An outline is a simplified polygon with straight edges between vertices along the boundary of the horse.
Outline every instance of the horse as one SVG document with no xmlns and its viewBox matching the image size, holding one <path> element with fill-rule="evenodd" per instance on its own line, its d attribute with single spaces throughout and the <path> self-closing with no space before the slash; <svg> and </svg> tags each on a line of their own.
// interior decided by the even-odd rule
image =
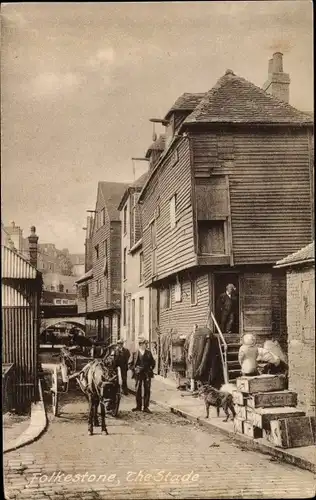
<svg viewBox="0 0 316 500">
<path fill-rule="evenodd" d="M 95 359 L 89 362 L 80 372 L 77 380 L 82 391 L 88 399 L 89 406 L 88 423 L 88 433 L 93 436 L 93 430 L 94 426 L 99 426 L 97 415 L 98 406 L 100 405 L 101 419 L 101 433 L 108 435 L 105 419 L 105 414 L 109 409 L 111 403 L 116 396 L 119 387 L 118 370 L 120 362 L 116 350 L 108 352 L 102 360 Z"/>
</svg>

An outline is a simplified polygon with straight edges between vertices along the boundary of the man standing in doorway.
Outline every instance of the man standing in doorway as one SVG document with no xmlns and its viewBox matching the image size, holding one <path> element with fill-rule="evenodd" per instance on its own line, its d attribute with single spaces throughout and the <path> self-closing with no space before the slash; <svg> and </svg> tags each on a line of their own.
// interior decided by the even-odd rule
<svg viewBox="0 0 316 500">
<path fill-rule="evenodd" d="M 226 287 L 226 292 L 221 294 L 218 300 L 217 305 L 217 312 L 219 319 L 221 331 L 224 333 L 232 333 L 232 328 L 235 318 L 237 299 L 235 294 L 236 290 L 235 286 L 232 284 L 228 284 Z"/>
<path fill-rule="evenodd" d="M 127 379 L 128 363 L 130 357 L 130 353 L 128 349 L 124 347 L 124 340 L 120 338 L 117 342 L 117 351 L 119 358 L 119 365 L 121 370 L 122 382 L 122 390 L 124 395 L 128 395 Z"/>
<path fill-rule="evenodd" d="M 155 367 L 155 361 L 151 352 L 146 345 L 147 343 L 145 338 L 139 337 L 138 341 L 139 347 L 133 354 L 129 367 L 132 372 L 132 376 L 135 380 L 136 398 L 136 407 L 131 410 L 134 411 L 141 411 L 143 406 L 143 411 L 147 413 L 151 413 L 149 408 L 151 384 L 151 380 L 153 377 L 153 371 Z M 141 392 L 143 387 L 143 393 Z"/>
</svg>

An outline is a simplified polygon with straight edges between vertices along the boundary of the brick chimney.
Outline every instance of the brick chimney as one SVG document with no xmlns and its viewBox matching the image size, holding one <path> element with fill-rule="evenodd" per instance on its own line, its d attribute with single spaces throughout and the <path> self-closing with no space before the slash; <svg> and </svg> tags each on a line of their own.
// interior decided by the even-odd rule
<svg viewBox="0 0 316 500">
<path fill-rule="evenodd" d="M 29 246 L 29 258 L 30 264 L 34 266 L 35 267 L 37 267 L 38 246 L 38 237 L 36 234 L 36 230 L 35 226 L 31 226 L 31 233 L 29 237 L 28 236 Z"/>
<path fill-rule="evenodd" d="M 273 58 L 269 60 L 268 71 L 268 79 L 263 86 L 263 88 L 266 92 L 283 101 L 289 104 L 289 91 L 290 79 L 289 74 L 283 72 L 283 55 L 280 51 L 273 54 Z"/>
</svg>

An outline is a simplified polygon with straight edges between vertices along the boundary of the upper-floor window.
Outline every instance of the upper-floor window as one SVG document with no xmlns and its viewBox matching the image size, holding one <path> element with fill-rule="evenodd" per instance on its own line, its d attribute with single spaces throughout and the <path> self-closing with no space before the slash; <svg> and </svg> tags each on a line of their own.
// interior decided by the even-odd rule
<svg viewBox="0 0 316 500">
<path fill-rule="evenodd" d="M 108 244 L 107 240 L 108 239 L 104 240 L 103 245 L 103 256 L 106 257 L 107 257 L 108 251 Z"/>
<path fill-rule="evenodd" d="M 139 257 L 140 268 L 139 271 L 140 272 L 139 279 L 140 284 L 142 284 L 144 281 L 144 257 L 143 252 L 140 252 Z"/>
<path fill-rule="evenodd" d="M 206 221 L 198 221 L 198 229 L 199 253 L 202 254 L 214 255 L 215 254 L 223 255 L 227 254 L 227 247 L 225 229 L 225 220 L 208 220 Z"/>
<path fill-rule="evenodd" d="M 125 292 L 124 291 L 123 300 L 123 325 L 126 326 L 127 320 L 127 297 Z"/>
<path fill-rule="evenodd" d="M 193 279 L 192 281 L 191 279 L 190 292 L 190 299 L 191 305 L 196 305 L 198 300 L 197 297 L 197 283 L 195 279 Z"/>
<path fill-rule="evenodd" d="M 104 207 L 101 211 L 101 225 L 105 225 L 105 209 Z"/>
<path fill-rule="evenodd" d="M 138 331 L 140 335 L 144 333 L 144 297 L 140 297 L 139 300 L 139 326 Z"/>
<path fill-rule="evenodd" d="M 123 212 L 123 229 L 125 235 L 127 232 L 127 205 L 125 205 Z"/>
<path fill-rule="evenodd" d="M 170 200 L 170 226 L 171 228 L 175 228 L 176 226 L 176 193 Z"/>
<path fill-rule="evenodd" d="M 127 272 L 126 274 L 127 260 L 127 250 L 128 249 L 124 248 L 123 255 L 123 279 L 126 279 L 126 276 Z"/>
<path fill-rule="evenodd" d="M 150 226 L 151 236 L 151 249 L 152 269 L 152 275 L 155 276 L 157 272 L 157 247 L 156 228 L 156 221 L 154 220 Z"/>
<path fill-rule="evenodd" d="M 172 301 L 171 296 L 172 296 L 171 292 L 172 290 L 171 285 L 165 288 L 160 291 L 160 300 L 161 308 L 162 310 L 167 309 L 171 309 Z"/>
<path fill-rule="evenodd" d="M 99 259 L 99 245 L 98 243 L 95 247 L 95 253 L 96 259 Z"/>
</svg>

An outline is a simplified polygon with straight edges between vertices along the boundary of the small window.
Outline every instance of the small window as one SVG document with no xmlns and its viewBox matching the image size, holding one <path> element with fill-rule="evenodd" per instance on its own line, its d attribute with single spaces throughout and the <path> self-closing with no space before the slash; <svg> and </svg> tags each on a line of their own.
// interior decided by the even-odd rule
<svg viewBox="0 0 316 500">
<path fill-rule="evenodd" d="M 176 195 L 174 195 L 170 200 L 170 226 L 172 229 L 176 227 Z"/>
<path fill-rule="evenodd" d="M 105 209 L 104 207 L 101 211 L 101 224 L 104 225 L 105 225 Z"/>
<path fill-rule="evenodd" d="M 123 325 L 126 326 L 127 314 L 127 298 L 125 293 L 124 292 L 123 301 Z"/>
<path fill-rule="evenodd" d="M 99 259 L 99 245 L 98 243 L 95 247 L 95 253 L 96 259 Z"/>
<path fill-rule="evenodd" d="M 225 255 L 226 253 L 225 230 L 225 221 L 221 220 L 210 220 L 206 221 L 199 221 L 198 224 L 199 248 L 199 253 L 212 255 L 216 254 Z"/>
<path fill-rule="evenodd" d="M 144 332 L 144 297 L 140 297 L 139 300 L 139 329 L 138 327 L 139 334 L 143 334 Z"/>
<path fill-rule="evenodd" d="M 124 248 L 123 257 L 123 279 L 126 279 L 127 271 L 126 266 L 127 268 L 127 250 L 128 249 Z"/>
<path fill-rule="evenodd" d="M 171 286 L 169 286 L 166 288 L 161 290 L 160 295 L 160 297 L 161 309 L 165 310 L 166 309 L 171 309 L 172 302 L 171 299 Z"/>
<path fill-rule="evenodd" d="M 123 229 L 125 235 L 127 232 L 127 205 L 125 205 L 123 213 Z"/>
<path fill-rule="evenodd" d="M 132 340 L 135 340 L 135 310 L 136 308 L 135 299 L 132 299 L 132 301 L 131 322 Z"/>
<path fill-rule="evenodd" d="M 107 257 L 108 251 L 107 241 L 106 239 L 103 243 L 103 256 L 106 257 Z"/>
<path fill-rule="evenodd" d="M 182 289 L 181 282 L 179 281 L 177 281 L 175 285 L 175 291 L 174 298 L 175 302 L 181 302 L 182 300 Z"/>
<path fill-rule="evenodd" d="M 141 285 L 144 281 L 144 256 L 142 251 L 139 255 L 140 267 L 140 272 L 139 281 Z"/>
<path fill-rule="evenodd" d="M 196 280 L 192 280 L 191 282 L 190 293 L 191 305 L 196 305 L 197 303 L 197 284 Z"/>
</svg>

